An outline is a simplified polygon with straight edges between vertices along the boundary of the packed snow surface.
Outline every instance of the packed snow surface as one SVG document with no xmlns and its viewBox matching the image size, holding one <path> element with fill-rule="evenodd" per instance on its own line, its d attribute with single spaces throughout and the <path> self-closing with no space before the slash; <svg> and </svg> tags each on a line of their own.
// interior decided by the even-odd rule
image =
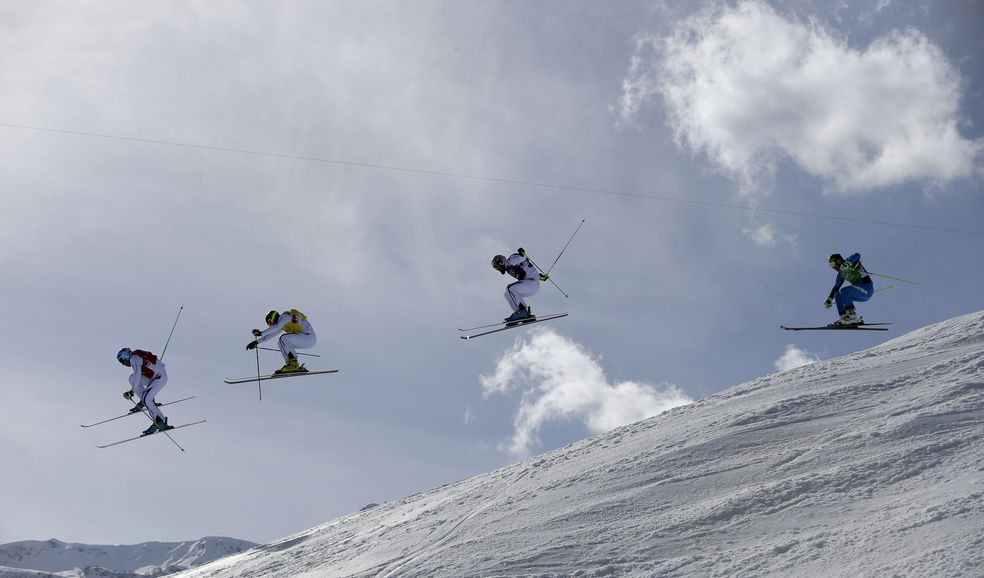
<svg viewBox="0 0 984 578">
<path fill-rule="evenodd" d="M 660 576 L 918 576 L 984 576 L 984 311 L 920 329 L 868 350 L 745 383 L 698 402 L 489 473 L 365 510 L 270 544 L 181 572 L 183 578 L 355 577 Z M 831 339 L 857 338 L 856 334 L 830 334 Z"/>
</svg>

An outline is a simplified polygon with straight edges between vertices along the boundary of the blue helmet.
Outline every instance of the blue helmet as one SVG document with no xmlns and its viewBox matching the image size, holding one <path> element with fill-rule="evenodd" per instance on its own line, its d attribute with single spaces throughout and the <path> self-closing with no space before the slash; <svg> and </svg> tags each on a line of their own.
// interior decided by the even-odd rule
<svg viewBox="0 0 984 578">
<path fill-rule="evenodd" d="M 124 347 L 118 351 L 117 356 L 118 361 L 122 364 L 125 365 L 129 363 L 132 352 L 130 348 Z"/>
</svg>

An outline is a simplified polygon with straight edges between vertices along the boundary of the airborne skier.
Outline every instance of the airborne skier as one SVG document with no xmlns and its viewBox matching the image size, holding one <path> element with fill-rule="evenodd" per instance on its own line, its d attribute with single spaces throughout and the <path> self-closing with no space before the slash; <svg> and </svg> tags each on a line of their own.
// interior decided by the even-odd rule
<svg viewBox="0 0 984 578">
<path fill-rule="evenodd" d="M 516 253 L 511 254 L 508 258 L 500 254 L 492 257 L 491 266 L 502 275 L 508 274 L 517 280 L 506 287 L 505 298 L 514 312 L 502 322 L 465 329 L 459 328 L 459 331 L 470 332 L 477 330 L 485 330 L 470 335 L 460 335 L 461 340 L 467 340 L 505 330 L 567 316 L 567 313 L 547 315 L 538 319 L 532 313 L 526 299 L 538 293 L 542 281 L 550 281 L 567 299 L 568 295 L 553 281 L 549 274 L 584 223 L 583 219 L 550 267 L 544 271 L 528 256 L 523 248 L 519 248 Z"/>
<path fill-rule="evenodd" d="M 846 259 L 836 252 L 828 258 L 828 265 L 838 272 L 834 286 L 824 304 L 829 309 L 835 301 L 839 317 L 831 326 L 853 326 L 863 324 L 855 309 L 854 303 L 868 301 L 874 293 L 873 282 L 861 262 L 861 257 L 859 253 L 855 253 Z M 847 281 L 850 285 L 842 288 L 843 282 Z"/>
<path fill-rule="evenodd" d="M 309 371 L 297 361 L 297 349 L 310 349 L 318 342 L 313 328 L 304 314 L 294 308 L 282 313 L 272 310 L 266 316 L 267 329 L 262 331 L 253 328 L 253 334 L 257 339 L 251 342 L 246 347 L 247 351 L 256 348 L 258 344 L 273 338 L 277 333 L 284 332 L 279 339 L 279 347 L 286 364 L 274 374 L 305 372 Z"/>
<path fill-rule="evenodd" d="M 537 269 L 526 256 L 524 249 L 520 248 L 517 253 L 512 254 L 507 258 L 502 255 L 496 255 L 492 260 L 492 267 L 503 275 L 507 273 L 518 281 L 508 285 L 504 296 L 514 312 L 505 319 L 507 326 L 514 326 L 522 322 L 535 320 L 525 299 L 534 295 L 538 292 L 541 280 L 546 280 L 546 276 L 539 273 Z"/>
<path fill-rule="evenodd" d="M 150 352 L 142 350 L 132 350 L 125 346 L 117 352 L 117 360 L 126 367 L 132 367 L 134 373 L 128 378 L 131 388 L 123 394 L 126 399 L 131 399 L 136 395 L 139 400 L 131 411 L 135 412 L 147 409 L 155 422 L 141 433 L 146 435 L 173 428 L 167 424 L 167 420 L 155 402 L 155 397 L 167 383 L 167 375 L 165 365 L 157 356 Z"/>
</svg>

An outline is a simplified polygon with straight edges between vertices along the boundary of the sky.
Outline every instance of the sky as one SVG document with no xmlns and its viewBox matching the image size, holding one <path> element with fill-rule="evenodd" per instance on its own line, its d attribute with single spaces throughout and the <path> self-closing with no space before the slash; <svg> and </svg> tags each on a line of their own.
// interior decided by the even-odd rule
<svg viewBox="0 0 984 578">
<path fill-rule="evenodd" d="M 0 10 L 0 258 L 6 319 L 2 355 L 0 542 L 51 538 L 84 543 L 130 543 L 223 535 L 263 543 L 345 514 L 472 476 L 707 396 L 750 379 L 863 349 L 920 326 L 982 309 L 984 90 L 980 7 L 974 2 L 633 2 L 299 2 L 2 2 Z M 125 412 L 128 370 L 114 360 L 120 346 L 162 351 L 170 380 L 158 399 L 197 398 L 164 410 L 172 423 L 209 422 L 174 433 L 185 453 L 161 437 L 101 450 L 93 446 L 135 435 L 146 426 L 136 416 L 87 430 L 78 426 Z M 306 366 L 340 372 L 264 384 L 261 402 L 255 384 L 227 385 L 222 379 L 255 374 L 257 355 L 244 349 L 270 308 L 307 313 L 319 337 Z M 551 278 L 530 301 L 535 314 L 569 312 L 566 318 L 463 342 L 457 329 L 496 322 L 510 312 L 502 293 L 509 280 L 490 268 L 491 256 L 524 248 L 541 267 L 553 262 L 583 218 L 583 226 L 552 269 Z M 834 280 L 827 256 L 860 252 L 880 291 L 857 309 L 870 322 L 895 322 L 889 332 L 787 333 L 777 326 L 828 324 L 836 315 L 822 306 Z M 279 352 L 262 351 L 264 373 L 280 366 Z"/>
</svg>

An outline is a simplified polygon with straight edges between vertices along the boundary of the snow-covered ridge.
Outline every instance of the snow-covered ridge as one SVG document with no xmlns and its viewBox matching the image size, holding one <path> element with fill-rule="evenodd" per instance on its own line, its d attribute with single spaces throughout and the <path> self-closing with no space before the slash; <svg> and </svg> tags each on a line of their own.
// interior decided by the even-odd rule
<svg viewBox="0 0 984 578">
<path fill-rule="evenodd" d="M 754 380 L 687 406 L 479 476 L 362 511 L 287 538 L 183 572 L 181 578 L 480 576 L 799 576 L 803 577 L 914 576 L 981 577 L 984 555 L 984 311 L 920 329 L 868 350 Z"/>
<path fill-rule="evenodd" d="M 0 575 L 4 578 L 15 578 L 57 575 L 64 578 L 100 577 L 125 578 L 140 576 L 158 576 L 179 571 L 254 547 L 254 543 L 226 537 L 207 537 L 196 541 L 180 542 L 149 542 L 140 544 L 115 546 L 68 543 L 53 539 L 45 541 L 22 541 L 0 545 Z"/>
</svg>

